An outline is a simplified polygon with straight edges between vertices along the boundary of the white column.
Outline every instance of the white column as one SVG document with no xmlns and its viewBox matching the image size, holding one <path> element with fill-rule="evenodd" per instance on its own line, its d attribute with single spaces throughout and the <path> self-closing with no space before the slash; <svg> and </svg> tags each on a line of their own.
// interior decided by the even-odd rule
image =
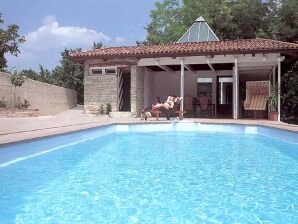
<svg viewBox="0 0 298 224">
<path fill-rule="evenodd" d="M 239 59 L 235 58 L 235 62 L 233 72 L 233 119 L 238 119 L 239 104 L 238 100 L 239 102 L 239 83 L 238 64 L 238 60 Z"/>
<path fill-rule="evenodd" d="M 183 111 L 184 97 L 184 61 L 185 60 L 181 59 L 181 75 L 180 79 L 181 77 L 180 84 L 180 97 L 182 97 L 182 102 L 180 104 L 180 110 Z"/>
<path fill-rule="evenodd" d="M 277 86 L 278 96 L 278 120 L 280 123 L 281 111 L 281 98 L 280 100 L 281 96 L 281 59 L 279 56 L 278 61 L 278 82 Z"/>
<path fill-rule="evenodd" d="M 222 105 L 223 103 L 223 82 L 220 82 L 220 87 L 221 85 L 220 89 L 221 87 L 221 98 L 220 101 Z"/>
</svg>

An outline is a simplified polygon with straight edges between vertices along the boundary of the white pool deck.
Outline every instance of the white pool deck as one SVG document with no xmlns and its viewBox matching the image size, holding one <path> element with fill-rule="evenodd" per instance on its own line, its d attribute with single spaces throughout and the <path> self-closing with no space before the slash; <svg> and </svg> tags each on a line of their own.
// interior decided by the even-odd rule
<svg viewBox="0 0 298 224">
<path fill-rule="evenodd" d="M 4 144 L 16 142 L 54 135 L 70 132 L 112 124 L 148 123 L 169 123 L 165 118 L 161 118 L 160 121 L 156 121 L 155 118 L 151 118 L 147 121 L 142 120 L 139 118 L 113 118 L 106 116 L 101 116 L 93 117 L 82 114 L 82 109 L 80 107 L 52 116 L 45 116 L 26 118 L 0 118 L 0 144 Z M 265 120 L 244 120 L 220 119 L 188 118 L 190 119 L 185 119 L 181 122 L 192 122 L 216 124 L 234 124 L 257 125 L 261 125 L 263 126 L 298 132 L 298 125 L 293 125 L 280 122 L 276 122 Z"/>
</svg>

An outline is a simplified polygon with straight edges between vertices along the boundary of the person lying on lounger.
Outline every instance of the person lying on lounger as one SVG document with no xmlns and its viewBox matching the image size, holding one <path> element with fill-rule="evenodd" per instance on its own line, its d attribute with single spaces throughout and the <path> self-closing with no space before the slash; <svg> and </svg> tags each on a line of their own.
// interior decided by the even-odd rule
<svg viewBox="0 0 298 224">
<path fill-rule="evenodd" d="M 154 105 L 153 103 L 152 108 L 152 110 L 159 110 L 157 109 L 164 107 L 162 108 L 169 109 L 173 108 L 174 104 L 175 97 L 173 96 L 168 96 L 167 100 L 166 101 L 162 103 L 158 103 Z"/>
<path fill-rule="evenodd" d="M 179 103 L 181 101 L 181 97 L 172 96 L 168 96 L 167 101 L 166 101 L 163 103 L 157 103 L 156 105 L 152 105 L 152 110 L 158 110 L 158 109 L 163 107 L 164 108 L 168 110 L 173 108 L 174 107 L 174 103 L 177 102 Z"/>
</svg>

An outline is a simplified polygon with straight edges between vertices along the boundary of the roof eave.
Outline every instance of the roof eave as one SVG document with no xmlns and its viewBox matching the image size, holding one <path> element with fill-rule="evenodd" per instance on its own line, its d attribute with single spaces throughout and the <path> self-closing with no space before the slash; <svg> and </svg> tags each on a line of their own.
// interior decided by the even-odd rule
<svg viewBox="0 0 298 224">
<path fill-rule="evenodd" d="M 229 55 L 246 54 L 250 54 L 271 53 L 279 53 L 283 54 L 297 52 L 298 54 L 298 49 L 277 49 L 269 50 L 263 49 L 260 49 L 256 50 L 243 50 L 227 51 L 213 52 L 215 51 L 197 52 L 189 52 L 191 53 L 186 52 L 166 53 L 141 54 L 136 54 L 116 55 L 112 55 L 90 56 L 86 56 L 70 57 L 72 56 L 64 57 L 67 59 L 77 63 L 82 63 L 82 64 L 86 61 L 92 59 L 96 59 L 125 58 L 134 58 L 138 59 L 143 58 L 147 58 L 168 57 L 176 57 L 197 56 L 203 56 L 224 55 Z"/>
</svg>

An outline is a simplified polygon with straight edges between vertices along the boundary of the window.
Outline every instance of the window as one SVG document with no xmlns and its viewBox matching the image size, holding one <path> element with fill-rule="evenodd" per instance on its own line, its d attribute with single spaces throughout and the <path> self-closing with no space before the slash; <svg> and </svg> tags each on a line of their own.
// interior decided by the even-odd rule
<svg viewBox="0 0 298 224">
<path fill-rule="evenodd" d="M 103 74 L 103 70 L 101 69 L 91 69 L 90 75 L 99 75 Z"/>
<path fill-rule="evenodd" d="M 105 74 L 116 74 L 116 68 L 106 68 L 105 70 Z"/>
<path fill-rule="evenodd" d="M 207 97 L 212 98 L 212 78 L 197 78 L 197 95 L 198 97 L 205 96 L 209 96 Z"/>
<path fill-rule="evenodd" d="M 93 67 L 91 68 L 90 69 L 90 73 L 91 77 L 93 74 L 94 76 L 99 75 L 112 75 L 117 74 L 117 68 L 115 67 Z"/>
</svg>

